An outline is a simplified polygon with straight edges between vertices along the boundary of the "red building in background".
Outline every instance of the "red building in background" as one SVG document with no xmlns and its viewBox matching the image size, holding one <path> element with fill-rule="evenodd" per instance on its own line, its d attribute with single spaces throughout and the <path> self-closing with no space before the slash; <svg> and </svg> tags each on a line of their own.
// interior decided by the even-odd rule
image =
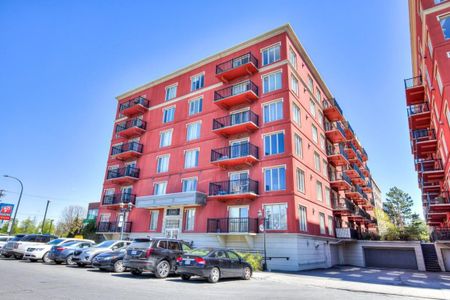
<svg viewBox="0 0 450 300">
<path fill-rule="evenodd" d="M 371 176 L 367 163 L 367 154 L 344 115 L 290 26 L 285 25 L 119 96 L 116 117 L 98 219 L 98 232 L 108 237 L 117 237 L 120 231 L 124 231 L 128 237 L 165 235 L 194 241 L 195 246 L 223 246 L 244 249 L 263 249 L 263 239 L 260 226 L 265 218 L 268 253 L 281 259 L 270 261 L 271 266 L 294 270 L 332 265 L 329 253 L 338 250 L 333 245 L 338 239 L 356 239 L 376 232 Z"/>
<path fill-rule="evenodd" d="M 406 98 L 412 151 L 414 155 L 416 168 L 419 176 L 419 186 L 422 191 L 424 212 L 428 224 L 432 230 L 432 237 L 436 240 L 450 240 L 450 199 L 449 195 L 450 183 L 449 170 L 450 124 L 449 92 L 450 74 L 450 1 L 428 0 L 410 0 L 409 5 L 413 78 L 405 79 Z"/>
</svg>

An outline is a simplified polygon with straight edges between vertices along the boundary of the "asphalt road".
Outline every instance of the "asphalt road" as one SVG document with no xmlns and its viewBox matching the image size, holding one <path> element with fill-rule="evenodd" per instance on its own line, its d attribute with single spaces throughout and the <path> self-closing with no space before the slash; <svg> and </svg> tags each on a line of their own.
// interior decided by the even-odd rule
<svg viewBox="0 0 450 300">
<path fill-rule="evenodd" d="M 137 278 L 128 273 L 117 274 L 106 272 L 101 272 L 91 268 L 70 267 L 63 265 L 46 265 L 42 263 L 33 263 L 0 258 L 0 299 L 101 299 L 151 299 L 234 299 L 331 299 L 335 298 L 342 299 L 418 299 L 400 296 L 372 293 L 350 291 L 324 287 L 309 286 L 302 284 L 301 280 L 289 280 L 287 275 L 280 274 L 272 276 L 264 276 L 256 274 L 251 281 L 236 280 L 225 280 L 215 284 L 210 284 L 203 280 L 194 278 L 186 283 L 177 277 L 171 277 L 165 280 L 157 279 L 149 273 Z M 282 279 L 286 276 L 286 282 Z"/>
</svg>

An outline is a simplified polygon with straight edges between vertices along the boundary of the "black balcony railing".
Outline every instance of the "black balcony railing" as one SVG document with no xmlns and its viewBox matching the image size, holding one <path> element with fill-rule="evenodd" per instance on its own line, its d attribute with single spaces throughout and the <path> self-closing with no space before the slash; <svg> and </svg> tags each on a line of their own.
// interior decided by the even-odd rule
<svg viewBox="0 0 450 300">
<path fill-rule="evenodd" d="M 431 235 L 433 241 L 442 240 L 450 241 L 450 227 L 446 227 L 438 228 L 439 227 L 435 228 L 434 229 Z"/>
<path fill-rule="evenodd" d="M 259 126 L 259 116 L 253 112 L 249 110 L 237 113 L 235 113 L 224 117 L 218 118 L 213 120 L 213 130 L 215 130 L 227 127 L 241 124 L 249 122 L 253 122 L 256 126 Z"/>
<path fill-rule="evenodd" d="M 408 116 L 410 116 L 430 111 L 429 108 L 428 102 L 423 102 L 425 103 L 416 104 L 408 106 L 407 110 Z"/>
<path fill-rule="evenodd" d="M 149 105 L 149 100 L 146 99 L 140 96 L 140 97 L 135 98 L 126 102 L 120 104 L 119 109 L 119 111 L 122 111 L 129 108 L 137 105 L 141 105 L 148 109 Z"/>
<path fill-rule="evenodd" d="M 127 166 L 127 167 L 120 168 L 108 170 L 107 175 L 107 179 L 112 179 L 124 177 L 130 177 L 139 178 L 140 169 L 139 168 Z"/>
<path fill-rule="evenodd" d="M 344 144 L 340 143 L 338 147 L 336 147 L 333 145 L 327 145 L 327 154 L 328 156 L 337 155 L 341 155 L 345 157 L 348 161 L 348 156 L 345 150 Z"/>
<path fill-rule="evenodd" d="M 413 88 L 413 87 L 422 85 L 422 78 L 421 76 L 417 76 L 415 77 L 409 78 L 404 80 L 405 89 Z"/>
<path fill-rule="evenodd" d="M 122 153 L 131 151 L 135 152 L 142 153 L 143 149 L 143 145 L 137 142 L 130 142 L 119 145 L 113 146 L 111 150 L 111 155 L 117 155 Z"/>
<path fill-rule="evenodd" d="M 365 180 L 365 177 L 361 171 L 356 164 L 352 164 L 353 171 L 354 170 L 355 170 L 360 178 L 364 180 Z"/>
<path fill-rule="evenodd" d="M 324 109 L 328 108 L 333 107 L 333 106 L 337 108 L 341 115 L 343 114 L 343 112 L 341 108 L 335 98 L 331 98 L 333 99 L 323 100 L 322 104 L 323 104 Z"/>
<path fill-rule="evenodd" d="M 258 233 L 258 218 L 213 218 L 207 220 L 207 232 L 210 233 Z"/>
<path fill-rule="evenodd" d="M 212 196 L 232 195 L 235 194 L 245 194 L 249 193 L 258 194 L 259 186 L 259 182 L 251 179 L 239 179 L 237 180 L 230 180 L 218 182 L 211 182 L 209 185 L 209 195 Z"/>
<path fill-rule="evenodd" d="M 364 218 L 364 219 L 371 220 L 371 218 L 370 214 L 369 214 L 364 210 L 360 208 L 357 208 L 356 210 L 356 214 Z"/>
<path fill-rule="evenodd" d="M 346 199 L 342 199 L 338 200 L 336 199 L 333 203 L 333 209 L 338 210 L 347 210 L 353 212 L 355 211 L 355 206 L 350 200 Z"/>
<path fill-rule="evenodd" d="M 252 82 L 251 80 L 247 80 L 247 81 L 232 85 L 223 89 L 214 92 L 214 101 L 218 101 L 226 98 L 244 93 L 249 91 L 253 91 L 257 96 L 258 94 L 258 89 L 257 85 Z"/>
<path fill-rule="evenodd" d="M 121 222 L 99 222 L 97 228 L 97 232 L 121 232 L 122 230 L 122 225 L 123 227 L 123 232 L 127 232 L 127 233 L 131 232 L 132 222 L 122 222 L 122 224 L 119 223 Z"/>
<path fill-rule="evenodd" d="M 221 148 L 211 150 L 211 162 L 213 162 L 237 158 L 249 156 L 252 156 L 259 160 L 259 151 L 258 147 L 248 142 L 244 142 L 246 143 L 241 143 Z"/>
<path fill-rule="evenodd" d="M 356 147 L 354 146 L 352 142 L 348 142 L 346 146 L 348 149 L 352 149 L 357 155 L 358 153 Z"/>
<path fill-rule="evenodd" d="M 257 69 L 258 67 L 258 62 L 257 58 L 250 53 L 245 54 L 227 61 L 220 64 L 216 66 L 216 74 L 220 74 L 227 71 L 234 69 L 238 67 L 249 63 L 253 63 Z"/>
<path fill-rule="evenodd" d="M 124 130 L 134 127 L 140 128 L 145 130 L 146 128 L 146 122 L 138 118 L 134 118 L 117 124 L 116 127 L 116 133 L 118 133 Z"/>
<path fill-rule="evenodd" d="M 418 129 L 413 131 L 412 132 L 412 137 L 415 142 L 420 142 L 427 141 L 436 140 L 436 137 L 434 129 Z"/>
<path fill-rule="evenodd" d="M 338 227 L 336 228 L 335 229 L 337 238 L 352 239 L 359 239 L 360 236 L 357 230 L 350 228 L 342 228 Z"/>
<path fill-rule="evenodd" d="M 102 204 L 105 205 L 109 205 L 122 204 L 120 203 L 126 204 L 130 203 L 135 204 L 136 195 L 135 194 L 127 193 L 115 193 L 117 194 L 112 194 L 108 195 L 108 194 L 103 195 Z"/>
<path fill-rule="evenodd" d="M 331 172 L 330 177 L 330 181 L 341 181 L 341 180 L 346 182 L 351 185 L 352 185 L 352 182 L 349 176 L 346 174 L 342 172 L 338 172 L 334 173 Z"/>
<path fill-rule="evenodd" d="M 335 122 L 331 123 L 325 123 L 325 130 L 328 131 L 332 131 L 336 129 L 345 137 L 346 136 L 345 131 L 340 122 Z"/>
<path fill-rule="evenodd" d="M 419 172 L 425 172 L 442 171 L 443 169 L 442 161 L 439 159 L 436 159 L 432 160 L 421 160 L 417 161 L 419 170 Z"/>
</svg>

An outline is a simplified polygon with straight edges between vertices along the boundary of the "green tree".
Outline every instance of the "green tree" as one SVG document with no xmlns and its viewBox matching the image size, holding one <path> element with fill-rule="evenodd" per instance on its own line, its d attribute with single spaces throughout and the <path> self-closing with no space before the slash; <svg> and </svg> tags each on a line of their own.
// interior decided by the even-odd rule
<svg viewBox="0 0 450 300">
<path fill-rule="evenodd" d="M 38 232 L 35 218 L 31 219 L 33 218 L 28 217 L 20 223 L 18 227 L 12 232 L 17 233 L 29 234 Z"/>
<path fill-rule="evenodd" d="M 392 187 L 387 194 L 387 198 L 383 205 L 384 206 L 384 210 L 389 217 L 392 223 L 398 227 L 403 228 L 412 218 L 412 211 L 413 201 L 411 197 L 406 193 L 397 187 Z"/>
<path fill-rule="evenodd" d="M 55 230 L 54 226 L 53 225 L 53 220 L 46 219 L 45 221 L 43 229 L 42 234 L 54 234 Z M 40 232 L 42 229 L 42 221 L 41 221 L 38 226 L 38 231 Z"/>
</svg>

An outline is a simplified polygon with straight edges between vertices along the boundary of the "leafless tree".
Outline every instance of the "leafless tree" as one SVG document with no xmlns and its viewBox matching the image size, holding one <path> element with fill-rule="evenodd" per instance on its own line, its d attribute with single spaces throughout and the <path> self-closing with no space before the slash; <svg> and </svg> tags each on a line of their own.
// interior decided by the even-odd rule
<svg viewBox="0 0 450 300">
<path fill-rule="evenodd" d="M 83 224 L 83 219 L 85 218 L 86 212 L 85 208 L 78 206 L 69 206 L 65 207 L 58 222 L 56 229 L 56 234 L 63 236 L 73 235 L 78 233 L 81 231 Z"/>
</svg>

